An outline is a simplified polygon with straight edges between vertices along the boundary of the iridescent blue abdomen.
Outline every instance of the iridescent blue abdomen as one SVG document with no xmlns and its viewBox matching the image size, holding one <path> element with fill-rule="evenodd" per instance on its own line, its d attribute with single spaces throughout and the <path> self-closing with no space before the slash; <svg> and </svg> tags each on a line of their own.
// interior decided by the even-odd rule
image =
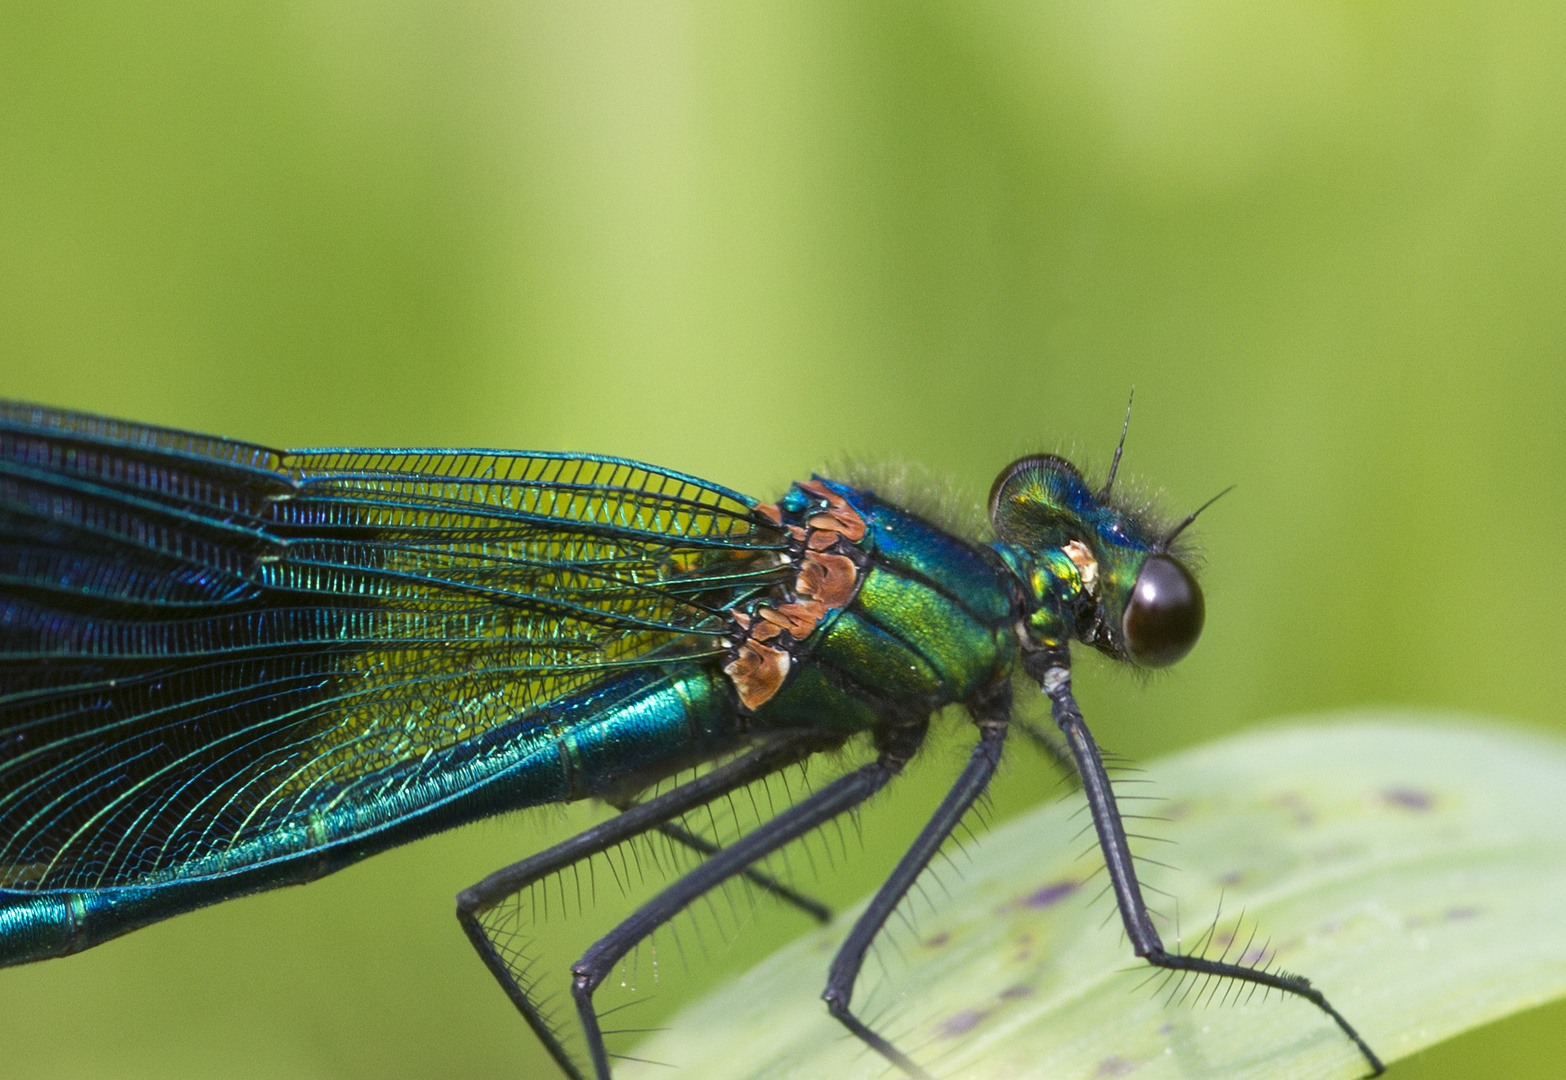
<svg viewBox="0 0 1566 1080">
<path fill-rule="evenodd" d="M 248 837 L 195 858 L 160 866 L 124 884 L 100 887 L 19 890 L 0 888 L 0 966 L 71 954 L 176 914 L 246 893 L 314 880 L 368 856 L 434 832 L 510 810 L 595 796 L 609 797 L 632 792 L 647 783 L 735 748 L 738 740 L 730 686 L 713 663 L 690 659 L 637 670 L 609 679 L 565 702 L 548 717 L 535 717 L 351 781 L 319 792 L 324 808 L 250 832 Z"/>
</svg>

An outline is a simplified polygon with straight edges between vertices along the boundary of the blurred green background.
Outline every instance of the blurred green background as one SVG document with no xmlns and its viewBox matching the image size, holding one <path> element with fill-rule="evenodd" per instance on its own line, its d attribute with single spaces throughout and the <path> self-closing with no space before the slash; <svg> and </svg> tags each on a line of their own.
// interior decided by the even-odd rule
<svg viewBox="0 0 1566 1080">
<path fill-rule="evenodd" d="M 1142 758 L 1290 713 L 1383 702 L 1478 712 L 1565 732 L 1566 570 L 1557 564 L 1566 511 L 1566 8 L 1557 3 L 1095 0 L 979 4 L 481 3 L 26 4 L 0 1 L 0 394 L 284 445 L 383 444 L 588 449 L 649 460 L 766 496 L 840 455 L 922 462 L 976 498 L 1018 452 L 1064 448 L 1103 470 L 1133 384 L 1137 403 L 1125 464 L 1180 511 L 1238 484 L 1202 521 L 1210 625 L 1203 645 L 1172 674 L 1147 682 L 1086 661 L 1079 690 L 1103 743 Z M 575 810 L 521 814 L 393 852 L 324 881 L 184 916 L 72 959 L 0 972 L 0 1073 L 33 1077 L 546 1077 L 549 1069 L 451 918 L 455 891 L 587 820 Z M 1397 1078 L 1557 1076 L 1566 1051 L 1566 1009 L 1557 1004 L 1462 1038 L 1393 1069 Z M 955 766 L 951 743 L 866 817 L 864 849 L 815 890 L 839 903 L 867 892 Z M 997 796 L 1002 814 L 1054 789 L 1050 773 L 1020 757 Z M 802 925 L 786 915 L 688 984 L 717 977 Z"/>
</svg>

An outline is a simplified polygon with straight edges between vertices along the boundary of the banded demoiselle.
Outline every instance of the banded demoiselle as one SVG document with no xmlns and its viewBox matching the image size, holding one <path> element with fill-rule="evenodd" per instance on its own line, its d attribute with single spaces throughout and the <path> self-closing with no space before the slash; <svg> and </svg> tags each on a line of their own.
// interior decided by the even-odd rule
<svg viewBox="0 0 1566 1080">
<path fill-rule="evenodd" d="M 1305 998 L 1333 1019 L 1377 1073 L 1382 1064 L 1346 1019 L 1302 976 L 1167 950 L 1148 915 L 1105 765 L 1072 694 L 1070 643 L 1077 641 L 1140 668 L 1170 665 L 1194 647 L 1204 620 L 1202 593 L 1179 551 L 1180 533 L 1116 497 L 1113 474 L 1096 490 L 1062 457 L 1030 455 L 1002 470 L 988 498 L 993 541 L 963 539 L 871 492 L 817 475 L 770 504 L 677 472 L 606 456 L 480 451 L 331 449 L 288 451 L 25 404 L 0 402 L 0 965 L 64 956 L 204 904 L 322 876 L 391 846 L 512 808 L 596 797 L 622 811 L 597 827 L 492 875 L 458 895 L 458 918 L 479 955 L 567 1076 L 611 1080 L 593 992 L 629 951 L 697 898 L 736 877 L 820 913 L 758 865 L 769 855 L 862 803 L 896 777 L 921 744 L 935 710 L 960 703 L 974 722 L 977 742 L 960 776 L 859 918 L 830 966 L 824 996 L 832 1017 L 910 1077 L 928 1073 L 851 1008 L 865 954 L 902 898 L 993 777 L 1012 721 L 1013 678 L 1042 688 L 1083 786 L 1122 921 L 1134 953 L 1155 967 L 1246 982 Z M 590 947 L 561 987 L 539 986 L 492 914 L 535 882 L 652 830 L 702 859 Z M 682 828 L 682 814 L 798 762 L 858 740 L 873 757 L 722 846 Z M 541 999 L 568 989 L 583 1050 L 570 1049 Z M 667 791 L 653 785 L 706 765 Z"/>
</svg>

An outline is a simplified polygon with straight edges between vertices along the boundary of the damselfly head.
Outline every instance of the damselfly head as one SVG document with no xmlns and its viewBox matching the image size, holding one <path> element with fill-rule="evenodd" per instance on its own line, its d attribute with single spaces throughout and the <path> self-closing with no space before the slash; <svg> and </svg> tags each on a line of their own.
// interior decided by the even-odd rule
<svg viewBox="0 0 1566 1080">
<path fill-rule="evenodd" d="M 1094 491 L 1072 463 L 1056 455 L 1033 455 L 1017 460 L 1000 473 L 991 490 L 988 506 L 1003 557 L 1018 572 L 1032 608 L 1025 623 L 1034 644 L 1041 647 L 1064 643 L 1056 638 L 1076 638 L 1112 656 L 1147 668 L 1168 666 L 1185 656 L 1197 643 L 1204 621 L 1204 600 L 1193 573 L 1167 548 L 1189 521 L 1172 531 L 1158 527 L 1145 513 L 1115 501 L 1106 491 Z"/>
</svg>

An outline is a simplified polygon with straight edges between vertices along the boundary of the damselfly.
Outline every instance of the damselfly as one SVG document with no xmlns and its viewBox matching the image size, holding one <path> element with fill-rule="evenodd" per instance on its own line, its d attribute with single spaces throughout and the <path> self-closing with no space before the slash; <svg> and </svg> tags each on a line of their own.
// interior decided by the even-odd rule
<svg viewBox="0 0 1566 1080">
<path fill-rule="evenodd" d="M 1172 664 L 1194 647 L 1205 616 L 1201 593 L 1177 548 L 1188 518 L 1169 529 L 1117 498 L 1110 478 L 1096 490 L 1062 457 L 1027 456 L 1002 471 L 988 498 L 994 541 L 962 539 L 866 489 L 815 476 L 769 504 L 667 469 L 592 455 L 479 451 L 329 449 L 292 452 L 23 404 L 0 403 L 0 965 L 64 956 L 200 905 L 323 875 L 389 847 L 507 809 L 597 797 L 621 813 L 460 893 L 457 915 L 478 953 L 563 1070 L 574 1078 L 611 1076 L 593 993 L 628 952 L 697 898 L 737 876 L 809 909 L 810 903 L 759 868 L 766 857 L 872 797 L 911 760 L 938 708 L 965 705 L 978 737 L 967 766 L 847 936 L 826 976 L 826 1008 L 851 1032 L 911 1077 L 927 1073 L 851 1008 L 865 953 L 910 887 L 993 777 L 1011 723 L 1013 676 L 1042 688 L 1082 782 L 1121 918 L 1135 954 L 1156 967 L 1242 981 L 1303 997 L 1331 1017 L 1378 1073 L 1380 1060 L 1306 978 L 1167 950 L 1148 914 L 1102 758 L 1072 696 L 1070 642 L 1146 668 Z M 573 1054 L 490 915 L 531 884 L 652 830 L 703 860 L 598 940 L 573 967 L 569 988 L 585 1050 Z M 873 757 L 729 843 L 718 845 L 680 826 L 686 812 L 849 740 L 867 741 Z M 712 767 L 661 793 L 653 786 L 703 763 Z"/>
</svg>

